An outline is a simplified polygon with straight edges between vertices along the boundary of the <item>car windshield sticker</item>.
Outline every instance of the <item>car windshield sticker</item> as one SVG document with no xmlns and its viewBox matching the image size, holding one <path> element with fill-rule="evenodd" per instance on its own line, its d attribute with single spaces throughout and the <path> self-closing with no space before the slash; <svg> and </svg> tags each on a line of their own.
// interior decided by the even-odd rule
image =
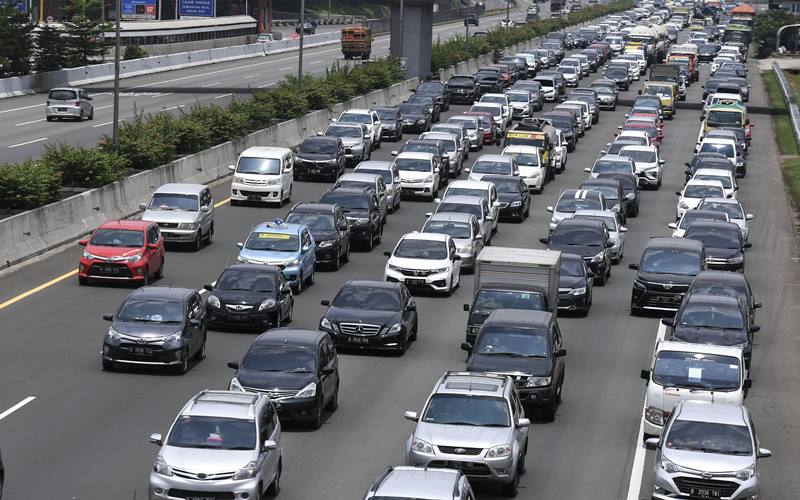
<svg viewBox="0 0 800 500">
<path fill-rule="evenodd" d="M 290 239 L 291 235 L 287 234 L 275 233 L 257 233 L 257 237 L 260 239 L 284 240 Z"/>
<path fill-rule="evenodd" d="M 700 380 L 702 377 L 702 368 L 691 367 L 689 368 L 688 369 L 688 378 L 691 380 Z"/>
</svg>

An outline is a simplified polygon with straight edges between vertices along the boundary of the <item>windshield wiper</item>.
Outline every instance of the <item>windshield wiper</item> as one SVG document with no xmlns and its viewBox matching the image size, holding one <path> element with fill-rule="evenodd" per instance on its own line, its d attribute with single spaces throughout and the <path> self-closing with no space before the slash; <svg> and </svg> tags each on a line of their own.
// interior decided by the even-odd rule
<svg viewBox="0 0 800 500">
<path fill-rule="evenodd" d="M 284 370 L 285 372 L 294 373 L 311 373 L 309 372 L 311 371 L 306 368 L 293 368 L 295 369 L 288 370 Z"/>
<path fill-rule="evenodd" d="M 481 352 L 477 354 L 485 355 L 489 355 L 504 356 L 522 358 L 547 358 L 547 356 L 534 354 L 529 355 L 525 354 L 509 352 Z"/>
</svg>

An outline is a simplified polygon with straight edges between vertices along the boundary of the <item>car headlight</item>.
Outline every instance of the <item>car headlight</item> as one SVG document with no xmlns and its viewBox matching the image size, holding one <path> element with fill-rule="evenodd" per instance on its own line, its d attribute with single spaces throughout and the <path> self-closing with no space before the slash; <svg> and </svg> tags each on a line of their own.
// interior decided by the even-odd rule
<svg viewBox="0 0 800 500">
<path fill-rule="evenodd" d="M 512 451 L 512 447 L 509 445 L 503 444 L 505 445 L 500 445 L 490 448 L 487 452 L 486 456 L 490 458 L 497 458 L 506 457 L 510 455 Z"/>
<path fill-rule="evenodd" d="M 434 454 L 433 448 L 431 444 L 423 440 L 419 439 L 413 439 L 411 445 L 412 450 L 420 453 L 429 454 Z"/>
<path fill-rule="evenodd" d="M 336 240 L 325 240 L 319 242 L 319 247 L 321 248 L 325 248 L 333 246 L 336 242 Z"/>
<path fill-rule="evenodd" d="M 526 383 L 526 387 L 542 387 L 549 386 L 551 383 L 552 377 L 529 377 Z"/>
<path fill-rule="evenodd" d="M 207 300 L 208 305 L 214 308 L 218 309 L 222 306 L 221 305 L 219 298 L 214 295 L 210 295 Z"/>
<path fill-rule="evenodd" d="M 89 260 L 96 259 L 96 257 L 92 254 L 86 251 L 84 251 L 83 254 L 83 258 Z"/>
<path fill-rule="evenodd" d="M 165 461 L 161 455 L 156 458 L 153 469 L 155 473 L 166 476 L 172 476 L 173 472 L 169 466 Z"/>
<path fill-rule="evenodd" d="M 433 176 L 431 175 L 432 176 L 428 176 L 423 179 L 423 182 L 432 182 L 433 180 Z"/>
<path fill-rule="evenodd" d="M 142 254 L 137 254 L 128 258 L 127 261 L 131 263 L 135 263 L 141 261 L 142 259 Z"/>
<path fill-rule="evenodd" d="M 606 252 L 601 252 L 599 253 L 593 257 L 592 256 L 591 262 L 594 263 L 598 263 L 602 261 L 604 257 L 605 253 Z"/>
<path fill-rule="evenodd" d="M 333 324 L 325 317 L 323 317 L 320 322 L 320 328 L 325 329 L 334 330 Z"/>
<path fill-rule="evenodd" d="M 244 388 L 238 380 L 238 379 L 234 377 L 234 378 L 231 379 L 229 386 L 229 391 L 246 392 Z"/>
<path fill-rule="evenodd" d="M 581 287 L 579 288 L 573 288 L 570 292 L 570 294 L 575 295 L 583 295 L 586 293 L 587 289 L 586 287 Z"/>
<path fill-rule="evenodd" d="M 402 328 L 402 324 L 400 323 L 396 323 L 389 328 L 387 332 L 389 334 L 399 333 L 400 332 Z"/>
<path fill-rule="evenodd" d="M 241 256 L 237 256 L 237 261 L 241 263 L 245 263 L 248 262 L 247 259 Z"/>
<path fill-rule="evenodd" d="M 417 120 L 416 120 L 415 124 L 424 124 L 425 122 L 425 120 L 423 119 L 419 119 Z"/>
<path fill-rule="evenodd" d="M 301 389 L 294 397 L 299 398 L 312 398 L 317 395 L 317 382 L 312 382 Z"/>
<path fill-rule="evenodd" d="M 641 290 L 646 290 L 647 288 L 645 285 L 638 280 L 635 279 L 633 283 L 633 288 Z"/>
<path fill-rule="evenodd" d="M 401 271 L 401 268 L 395 265 L 391 264 L 387 264 L 387 267 L 391 270 L 399 272 Z"/>
<path fill-rule="evenodd" d="M 473 250 L 473 245 L 470 243 L 471 244 L 467 244 L 458 249 L 458 252 L 463 253 L 471 253 Z"/>
<path fill-rule="evenodd" d="M 649 422 L 655 425 L 662 426 L 664 425 L 663 411 L 659 408 L 648 406 L 645 410 L 645 419 Z"/>
<path fill-rule="evenodd" d="M 196 223 L 181 223 L 180 225 L 180 229 L 191 230 L 196 230 L 200 224 Z"/>
<path fill-rule="evenodd" d="M 743 481 L 749 480 L 754 474 L 755 472 L 755 467 L 753 466 L 748 467 L 748 468 L 741 470 L 736 473 L 736 478 Z"/>
<path fill-rule="evenodd" d="M 355 224 L 364 225 L 362 224 L 367 224 L 370 222 L 369 218 L 358 218 L 354 220 Z"/>
<path fill-rule="evenodd" d="M 298 259 L 293 259 L 287 263 L 287 267 L 296 267 L 300 265 L 300 260 Z"/>
<path fill-rule="evenodd" d="M 518 207 L 522 206 L 522 201 L 515 201 L 510 204 L 511 207 Z"/>
<path fill-rule="evenodd" d="M 120 341 L 122 337 L 121 334 L 112 328 L 109 328 L 108 332 L 105 339 L 111 343 L 116 343 Z"/>
<path fill-rule="evenodd" d="M 279 178 L 275 178 L 277 179 L 269 179 L 266 181 L 266 185 L 277 185 L 281 183 L 281 179 Z"/>
<path fill-rule="evenodd" d="M 443 273 L 449 271 L 449 267 L 444 267 L 442 268 L 434 269 L 430 270 L 431 275 L 432 274 L 436 274 Z"/>
<path fill-rule="evenodd" d="M 684 209 L 688 209 L 689 207 L 690 206 L 683 201 L 680 201 L 678 204 L 679 208 Z"/>
<path fill-rule="evenodd" d="M 678 466 L 673 463 L 662 455 L 661 463 L 661 467 L 665 472 L 673 474 L 679 472 Z"/>
<path fill-rule="evenodd" d="M 181 340 L 181 336 L 182 332 L 178 331 L 164 338 L 163 342 L 165 343 L 163 344 L 175 344 L 180 342 Z"/>
<path fill-rule="evenodd" d="M 743 263 L 744 259 L 744 257 L 742 256 L 737 256 L 727 259 L 727 262 L 733 264 L 739 264 Z"/>
<path fill-rule="evenodd" d="M 270 298 L 265 300 L 259 305 L 258 311 L 262 311 L 274 307 L 276 303 L 275 299 Z"/>
<path fill-rule="evenodd" d="M 363 144 L 359 144 L 351 147 L 352 150 L 355 151 L 362 151 L 363 149 Z"/>
<path fill-rule="evenodd" d="M 237 473 L 233 476 L 233 480 L 242 480 L 251 479 L 257 475 L 258 469 L 258 463 L 254 461 L 249 463 L 243 468 L 236 472 Z"/>
</svg>

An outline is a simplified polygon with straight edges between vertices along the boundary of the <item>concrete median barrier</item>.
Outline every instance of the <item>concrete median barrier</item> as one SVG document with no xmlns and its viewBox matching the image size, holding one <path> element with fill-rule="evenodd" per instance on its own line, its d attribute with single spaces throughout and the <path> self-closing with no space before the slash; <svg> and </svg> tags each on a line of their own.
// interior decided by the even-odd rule
<svg viewBox="0 0 800 500">
<path fill-rule="evenodd" d="M 384 105 L 395 105 L 405 100 L 419 83 L 419 79 L 411 79 L 335 105 L 332 110 L 320 110 L 297 119 L 287 121 L 253 133 L 240 139 L 222 144 L 157 168 L 139 173 L 121 181 L 75 195 L 58 202 L 0 220 L 0 233 L 4 242 L 0 249 L 0 268 L 10 267 L 56 247 L 66 244 L 86 234 L 107 220 L 131 217 L 139 211 L 139 203 L 146 202 L 154 190 L 164 183 L 174 182 L 209 183 L 229 175 L 228 165 L 235 163 L 240 153 L 249 147 L 258 146 L 296 147 L 308 136 L 324 131 L 330 120 L 346 109 Z"/>
</svg>

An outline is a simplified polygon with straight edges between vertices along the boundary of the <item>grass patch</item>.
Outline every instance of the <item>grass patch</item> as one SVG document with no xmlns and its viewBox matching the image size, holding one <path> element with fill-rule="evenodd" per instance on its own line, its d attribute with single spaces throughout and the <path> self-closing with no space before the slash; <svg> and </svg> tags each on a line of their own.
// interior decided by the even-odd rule
<svg viewBox="0 0 800 500">
<path fill-rule="evenodd" d="M 787 158 L 782 163 L 782 171 L 784 182 L 790 197 L 792 203 L 795 208 L 800 208 L 800 158 Z"/>
<path fill-rule="evenodd" d="M 770 103 L 770 108 L 780 113 L 773 115 L 775 125 L 776 139 L 779 151 L 783 155 L 787 155 L 794 156 L 798 155 L 798 147 L 795 141 L 791 122 L 783 97 L 778 80 L 773 71 L 767 71 L 762 73 L 762 78 L 764 82 Z"/>
<path fill-rule="evenodd" d="M 797 99 L 800 100 L 800 72 L 794 71 L 784 71 Z"/>
</svg>

